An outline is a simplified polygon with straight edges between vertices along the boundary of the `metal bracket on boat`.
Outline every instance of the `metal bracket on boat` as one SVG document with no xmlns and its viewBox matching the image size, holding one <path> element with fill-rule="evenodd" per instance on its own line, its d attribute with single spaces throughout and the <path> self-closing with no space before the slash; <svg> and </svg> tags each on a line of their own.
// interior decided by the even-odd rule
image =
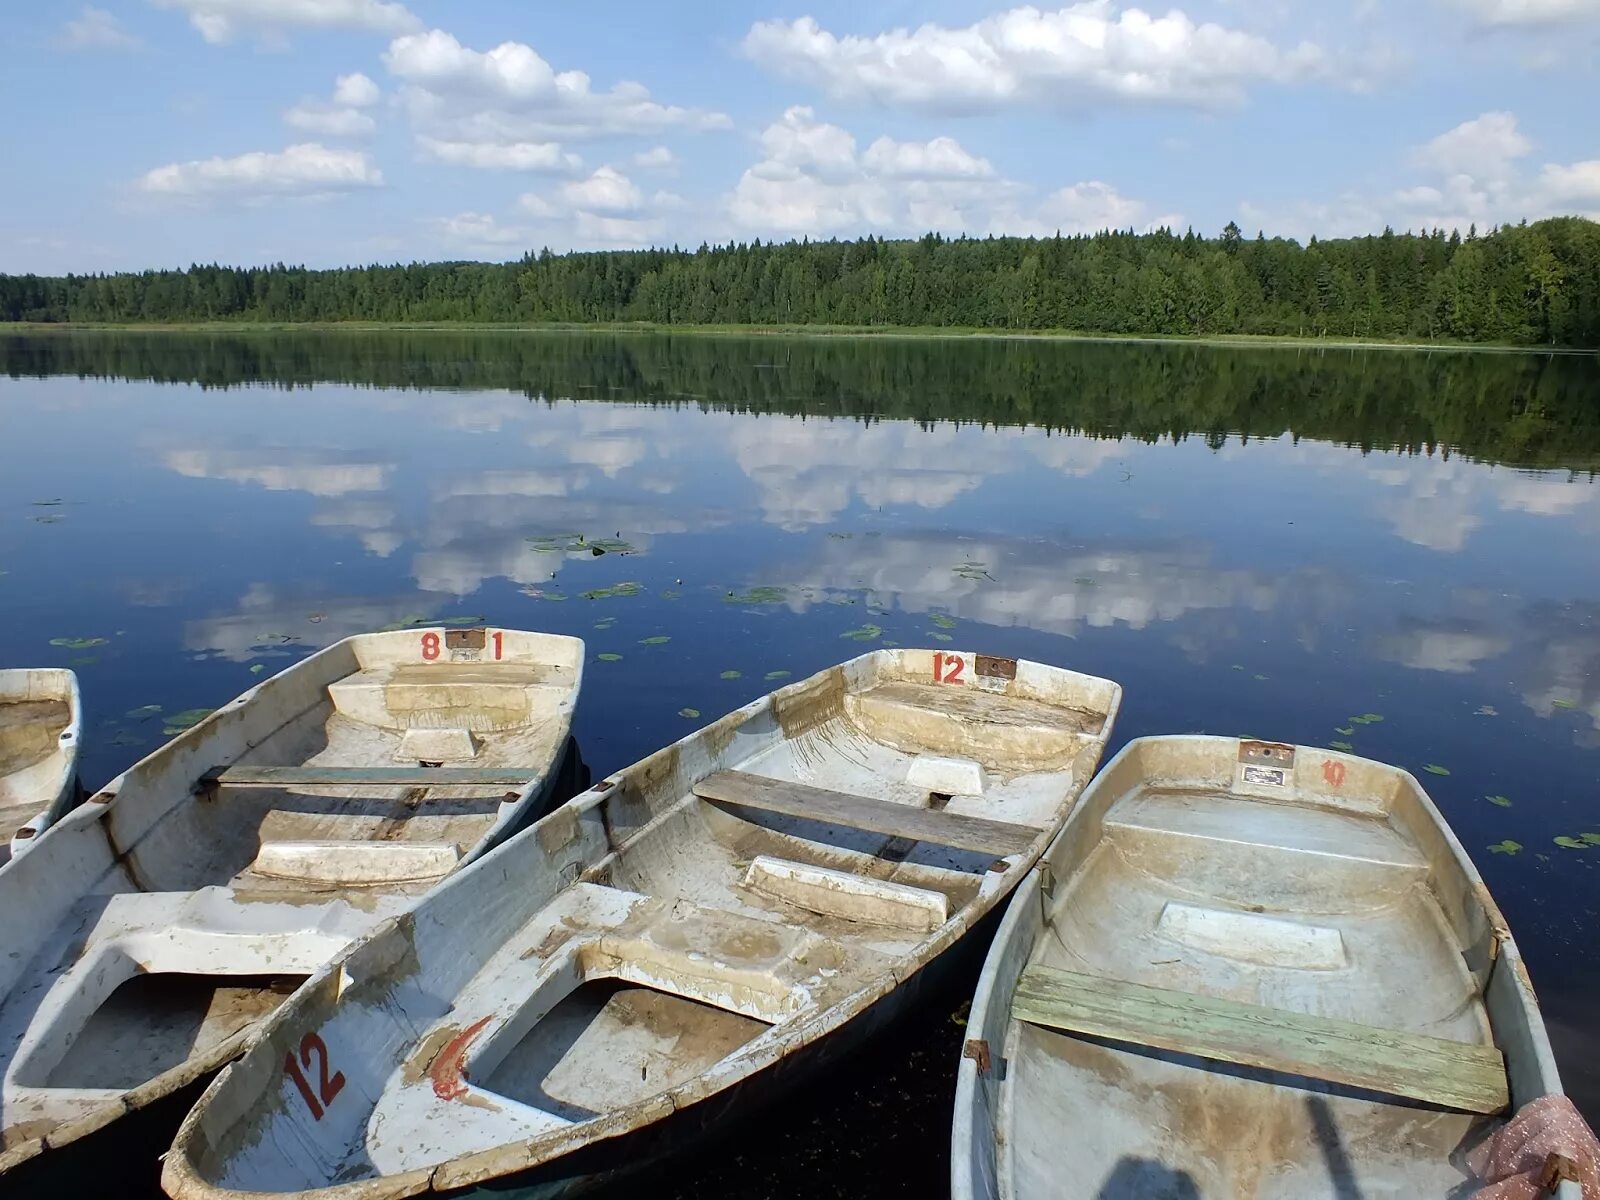
<svg viewBox="0 0 1600 1200">
<path fill-rule="evenodd" d="M 984 1039 L 970 1039 L 965 1042 L 962 1053 L 963 1057 L 973 1060 L 979 1075 L 986 1075 L 990 1073 L 992 1065 L 989 1043 Z"/>
<path fill-rule="evenodd" d="M 1049 862 L 1040 862 L 1039 869 L 1041 894 L 1047 898 L 1053 898 L 1054 890 L 1054 881 L 1052 871 Z"/>
<path fill-rule="evenodd" d="M 483 650 L 487 644 L 487 630 L 483 628 L 473 628 L 471 629 L 447 630 L 445 636 L 445 645 L 447 650 Z"/>
</svg>

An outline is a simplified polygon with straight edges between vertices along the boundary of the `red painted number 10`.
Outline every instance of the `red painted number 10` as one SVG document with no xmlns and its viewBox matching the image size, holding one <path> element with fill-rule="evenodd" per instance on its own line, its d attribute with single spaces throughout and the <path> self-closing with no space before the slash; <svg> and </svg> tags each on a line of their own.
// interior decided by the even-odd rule
<svg viewBox="0 0 1600 1200">
<path fill-rule="evenodd" d="M 963 682 L 964 661 L 960 655 L 949 655 L 936 651 L 933 656 L 933 674 L 935 683 L 957 684 Z"/>
<path fill-rule="evenodd" d="M 316 1032 L 305 1034 L 299 1046 L 299 1062 L 291 1050 L 285 1057 L 285 1071 L 295 1085 L 314 1119 L 320 1121 L 326 1108 L 345 1086 L 345 1077 L 341 1071 L 329 1075 L 328 1052 L 325 1043 Z M 311 1068 L 313 1056 L 317 1059 L 318 1085 L 314 1091 L 301 1067 Z"/>
</svg>

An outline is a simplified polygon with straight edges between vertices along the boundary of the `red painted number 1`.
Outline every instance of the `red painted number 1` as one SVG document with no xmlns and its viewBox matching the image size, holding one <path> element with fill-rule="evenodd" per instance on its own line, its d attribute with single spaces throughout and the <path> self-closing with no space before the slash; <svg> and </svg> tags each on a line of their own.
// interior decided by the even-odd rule
<svg viewBox="0 0 1600 1200">
<path fill-rule="evenodd" d="M 345 1078 L 342 1072 L 329 1073 L 327 1047 L 319 1035 L 313 1032 L 305 1035 L 300 1044 L 298 1063 L 292 1051 L 285 1055 L 285 1071 L 294 1083 L 314 1119 L 320 1121 L 326 1108 L 336 1097 L 345 1085 Z M 313 1055 L 318 1061 L 318 1086 L 314 1092 L 301 1067 L 310 1068 Z"/>
<path fill-rule="evenodd" d="M 958 655 L 949 655 L 936 651 L 933 656 L 933 673 L 935 682 L 953 684 L 963 682 L 964 660 Z"/>
<path fill-rule="evenodd" d="M 503 659 L 503 633 L 500 631 L 495 631 L 492 636 L 494 647 L 494 657 L 497 661 Z"/>
</svg>

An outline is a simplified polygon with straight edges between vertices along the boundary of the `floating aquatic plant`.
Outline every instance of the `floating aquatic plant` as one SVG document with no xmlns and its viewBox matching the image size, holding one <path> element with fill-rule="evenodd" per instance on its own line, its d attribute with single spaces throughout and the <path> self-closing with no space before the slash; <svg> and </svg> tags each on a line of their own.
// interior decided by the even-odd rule
<svg viewBox="0 0 1600 1200">
<path fill-rule="evenodd" d="M 1431 763 L 1424 766 L 1423 770 L 1430 774 L 1438 776 L 1450 776 L 1452 771 L 1441 765 Z"/>
<path fill-rule="evenodd" d="M 857 629 L 851 630 L 841 634 L 841 638 L 863 642 L 876 640 L 882 636 L 883 628 L 875 624 L 868 623 Z"/>
<path fill-rule="evenodd" d="M 1499 807 L 1508 808 L 1512 806 L 1512 801 L 1507 797 L 1503 795 L 1490 795 L 1486 797 L 1488 802 Z"/>
<path fill-rule="evenodd" d="M 940 629 L 947 630 L 955 628 L 957 623 L 953 618 L 941 613 L 935 612 L 930 614 L 930 622 L 936 627 Z"/>
<path fill-rule="evenodd" d="M 604 662 L 613 662 L 622 661 L 623 655 L 614 652 L 602 652 L 597 655 L 598 660 Z"/>
<path fill-rule="evenodd" d="M 678 710 L 678 716 L 688 719 L 698 719 L 701 715 L 700 711 L 691 707 L 685 707 Z"/>
<path fill-rule="evenodd" d="M 787 599 L 787 589 L 779 586 L 763 585 L 750 588 L 742 592 L 729 592 L 722 598 L 726 604 L 753 605 L 781 603 Z"/>
<path fill-rule="evenodd" d="M 1498 843 L 1490 845 L 1489 849 L 1491 853 L 1501 853 L 1513 856 L 1524 848 L 1521 844 L 1511 839 L 1506 839 Z"/>
<path fill-rule="evenodd" d="M 654 646 L 666 644 L 671 640 L 670 636 L 664 635 L 656 635 L 649 637 L 640 639 L 639 644 L 647 646 Z"/>
<path fill-rule="evenodd" d="M 776 681 L 789 678 L 792 673 L 787 670 L 774 670 L 766 673 L 762 678 L 766 681 Z"/>
<path fill-rule="evenodd" d="M 726 680 L 735 680 L 742 677 L 742 672 L 735 669 L 721 671 L 719 678 Z"/>
<path fill-rule="evenodd" d="M 71 638 L 55 638 L 50 640 L 50 645 L 63 648 L 77 650 L 85 650 L 110 644 L 108 639 L 101 637 L 75 637 Z"/>
</svg>

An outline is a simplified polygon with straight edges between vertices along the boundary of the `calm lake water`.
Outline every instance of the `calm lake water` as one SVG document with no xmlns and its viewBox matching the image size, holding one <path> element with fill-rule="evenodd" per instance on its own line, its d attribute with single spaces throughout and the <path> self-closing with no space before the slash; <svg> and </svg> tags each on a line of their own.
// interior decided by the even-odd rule
<svg viewBox="0 0 1600 1200">
<path fill-rule="evenodd" d="M 215 707 L 312 650 L 359 631 L 434 618 L 576 633 L 591 653 L 575 734 L 596 775 L 618 768 L 775 685 L 877 646 L 942 644 L 1059 664 L 1120 680 L 1127 692 L 1115 739 L 1188 730 L 1351 747 L 1418 773 L 1489 881 L 1530 963 L 1569 1091 L 1600 1122 L 1600 843 L 1600 765 L 1600 360 L 1529 355 L 1229 349 L 1139 344 L 356 332 L 312 334 L 0 334 L 0 663 L 73 666 L 86 694 L 85 783 L 98 785 L 164 740 L 165 715 Z M 686 1161 L 661 1194 L 852 1195 L 909 1187 L 933 1195 L 943 1184 L 961 995 L 928 1004 L 846 1078 L 794 1098 L 720 1152 Z"/>
</svg>

